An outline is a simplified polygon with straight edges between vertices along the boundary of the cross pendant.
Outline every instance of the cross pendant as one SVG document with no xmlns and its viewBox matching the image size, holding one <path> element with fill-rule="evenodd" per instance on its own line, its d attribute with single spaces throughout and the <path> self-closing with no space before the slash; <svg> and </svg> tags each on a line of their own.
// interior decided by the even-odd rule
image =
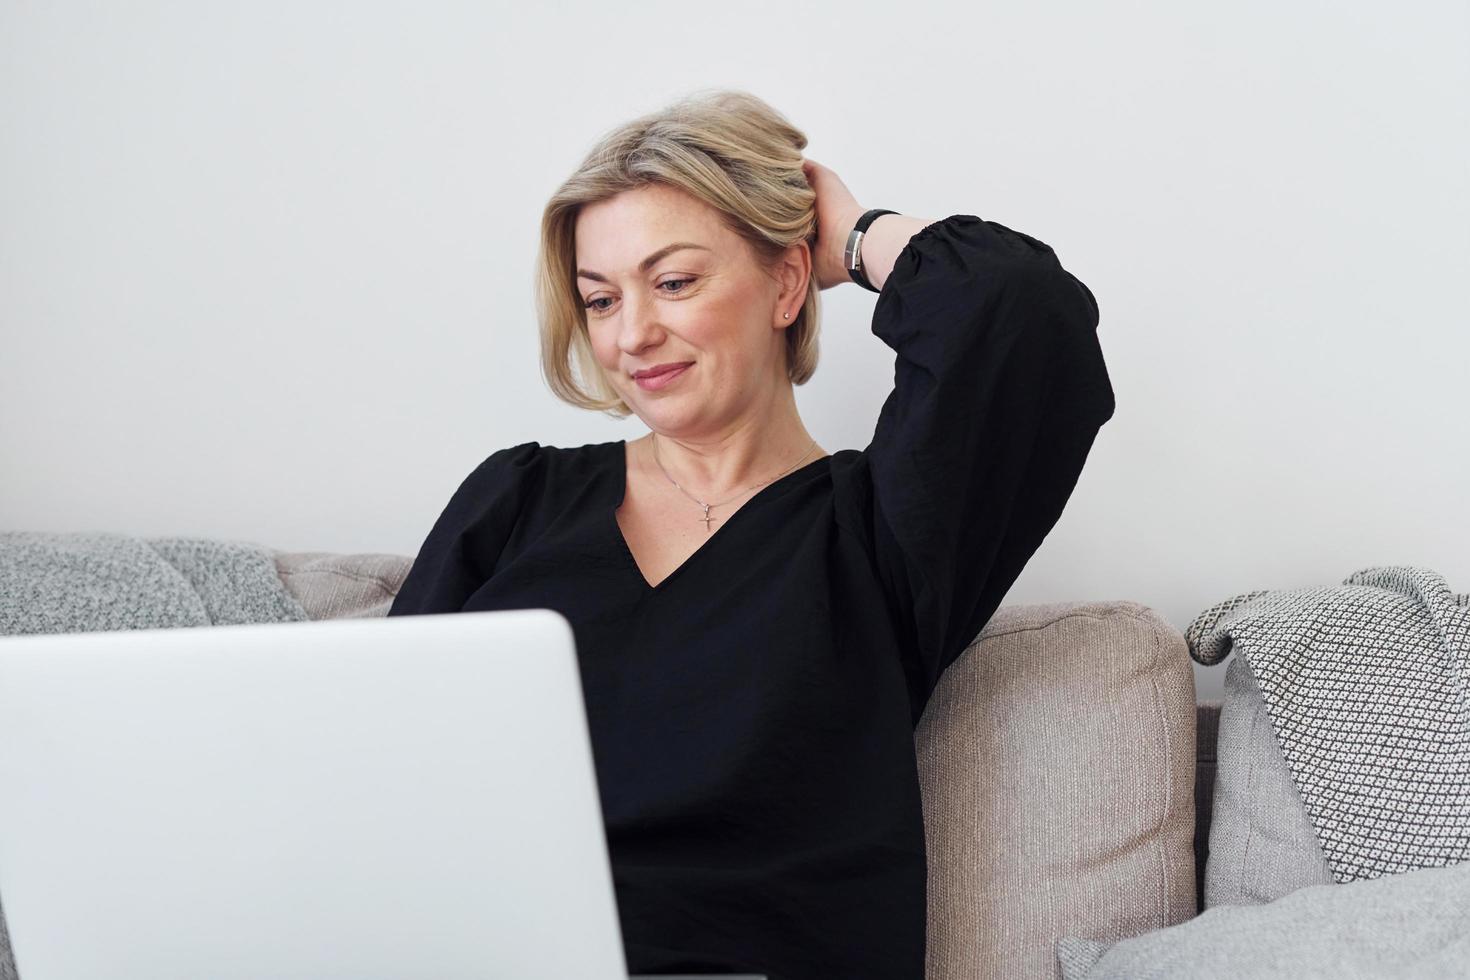
<svg viewBox="0 0 1470 980">
<path fill-rule="evenodd" d="M 705 516 L 701 520 L 705 521 L 707 534 L 710 532 L 710 523 L 712 519 L 708 515 L 709 505 L 703 505 Z"/>
</svg>

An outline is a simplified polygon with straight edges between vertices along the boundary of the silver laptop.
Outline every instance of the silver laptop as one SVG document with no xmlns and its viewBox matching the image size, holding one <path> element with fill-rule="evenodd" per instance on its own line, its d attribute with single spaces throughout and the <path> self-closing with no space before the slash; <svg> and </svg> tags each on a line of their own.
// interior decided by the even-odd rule
<svg viewBox="0 0 1470 980">
<path fill-rule="evenodd" d="M 537 609 L 484 613 L 0 637 L 0 899 L 20 980 L 114 977 L 196 978 L 465 978 L 623 980 L 627 977 L 572 631 L 554 610 Z"/>
</svg>

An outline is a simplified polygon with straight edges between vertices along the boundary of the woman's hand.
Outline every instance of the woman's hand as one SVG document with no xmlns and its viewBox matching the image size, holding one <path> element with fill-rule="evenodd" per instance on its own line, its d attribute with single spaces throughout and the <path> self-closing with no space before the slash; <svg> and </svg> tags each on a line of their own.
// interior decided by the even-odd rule
<svg viewBox="0 0 1470 980">
<path fill-rule="evenodd" d="M 843 254 L 848 235 L 866 209 L 860 205 L 839 177 L 832 170 L 809 158 L 804 158 L 802 166 L 809 183 L 816 195 L 817 238 L 813 248 L 813 275 L 820 291 L 852 280 L 844 265 Z"/>
</svg>

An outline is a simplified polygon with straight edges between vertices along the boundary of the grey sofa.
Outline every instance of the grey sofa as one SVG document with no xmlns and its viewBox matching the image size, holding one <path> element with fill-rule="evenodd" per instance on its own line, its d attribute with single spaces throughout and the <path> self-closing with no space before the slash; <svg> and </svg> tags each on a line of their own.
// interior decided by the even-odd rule
<svg viewBox="0 0 1470 980">
<path fill-rule="evenodd" d="M 1188 921 L 1213 904 L 1265 903 L 1309 884 L 1331 881 L 1247 670 L 1231 666 L 1225 702 L 1196 703 L 1193 668 L 1183 634 L 1153 609 L 1128 599 L 1003 606 L 942 679 L 914 735 L 929 855 L 927 975 L 934 980 L 1063 977 L 1056 944 L 1065 937 L 1121 941 Z M 257 576 L 313 620 L 384 616 L 413 562 L 409 556 L 263 550 L 247 556 L 262 565 Z M 226 608 L 235 591 L 216 587 L 206 607 Z M 193 554 L 196 567 L 206 549 L 181 548 L 172 560 Z M 112 589 L 116 575 L 97 580 Z"/>
<path fill-rule="evenodd" d="M 1137 602 L 1110 600 L 1003 606 L 942 680 L 915 734 L 930 860 L 928 974 L 933 980 L 983 977 L 1061 978 L 1054 942 L 1063 937 L 1122 939 L 1186 921 L 1204 907 L 1222 702 L 1196 703 L 1192 663 L 1183 634 L 1157 612 Z M 274 559 L 282 580 L 313 618 L 385 615 L 412 561 L 402 556 L 275 552 Z M 1257 892 L 1292 884 L 1255 881 Z"/>
</svg>

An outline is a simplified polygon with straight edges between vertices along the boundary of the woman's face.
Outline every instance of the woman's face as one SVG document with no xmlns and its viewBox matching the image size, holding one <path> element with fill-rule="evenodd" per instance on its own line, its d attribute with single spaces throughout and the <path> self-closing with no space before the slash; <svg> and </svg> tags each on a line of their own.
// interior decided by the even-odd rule
<svg viewBox="0 0 1470 980">
<path fill-rule="evenodd" d="M 681 190 L 652 184 L 582 208 L 575 225 L 577 288 L 584 304 L 592 349 L 607 378 L 630 408 L 654 431 L 675 435 L 722 434 L 745 417 L 761 415 L 762 400 L 772 400 L 781 384 L 789 387 L 784 364 L 785 329 L 799 312 L 806 286 L 801 254 L 785 276 L 787 289 L 757 264 L 744 241 L 724 226 L 715 211 Z M 633 372 L 669 363 L 688 363 L 688 367 L 661 388 L 647 390 L 634 381 Z"/>
</svg>

